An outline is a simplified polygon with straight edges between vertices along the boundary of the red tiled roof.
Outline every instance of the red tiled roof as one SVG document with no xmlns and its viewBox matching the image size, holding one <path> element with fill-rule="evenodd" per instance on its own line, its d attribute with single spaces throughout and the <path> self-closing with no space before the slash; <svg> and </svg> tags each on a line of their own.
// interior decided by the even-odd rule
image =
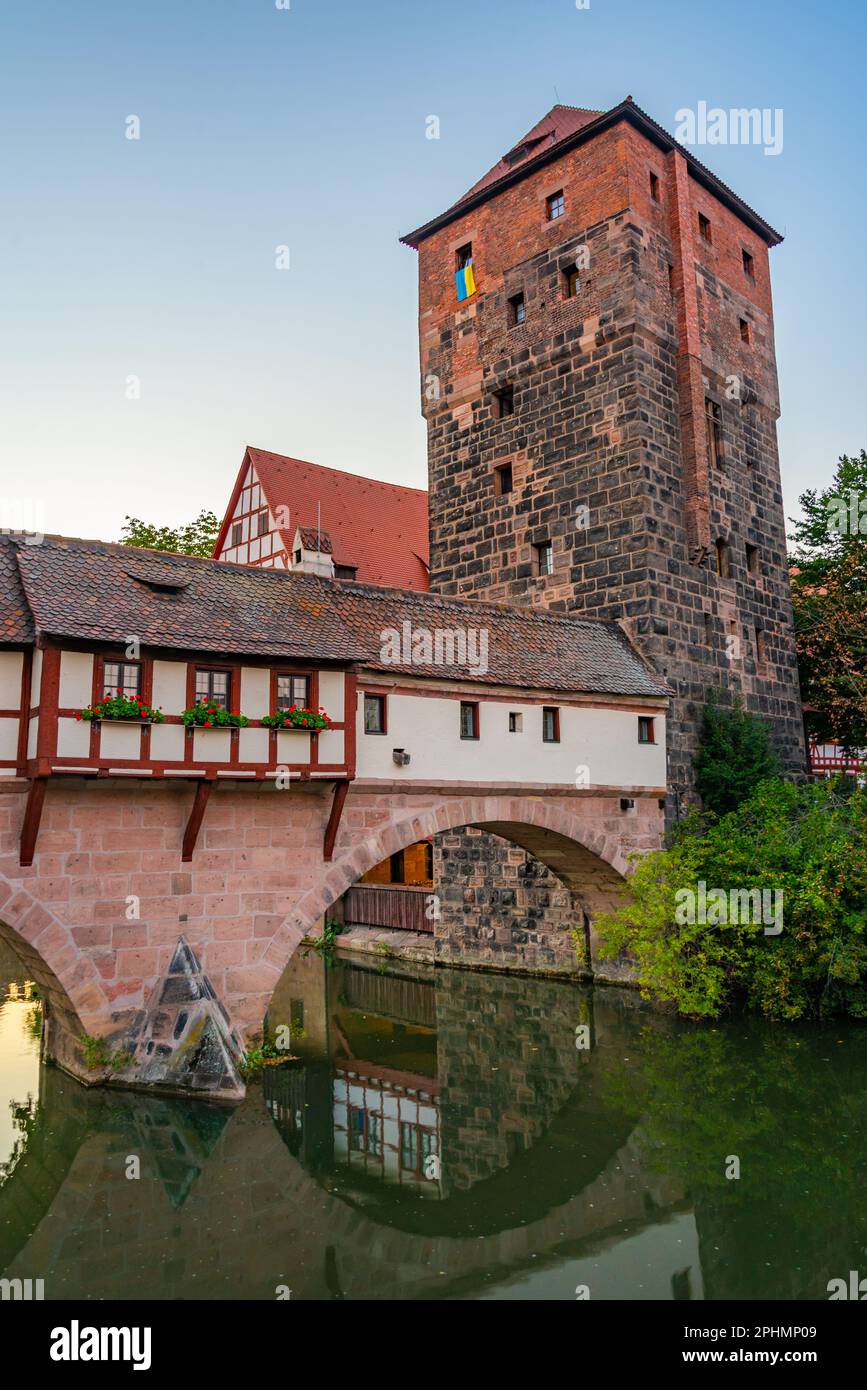
<svg viewBox="0 0 867 1390">
<path fill-rule="evenodd" d="M 34 625 L 21 582 L 17 559 L 17 548 L 26 544 L 25 537 L 0 532 L 0 644 L 32 644 L 34 637 Z"/>
<path fill-rule="evenodd" d="M 125 643 L 134 632 L 145 647 L 362 665 L 370 669 L 431 679 L 470 680 L 489 685 L 665 698 L 671 690 L 640 656 L 615 624 L 539 612 L 526 608 L 321 578 L 310 574 L 234 564 L 72 538 L 46 537 L 40 545 L 11 547 L 38 634 L 97 643 Z M 408 647 L 412 632 L 471 632 L 487 633 L 486 666 L 456 664 L 460 650 L 438 663 L 434 650 L 428 658 Z M 0 615 L 19 603 L 20 580 L 0 572 Z M 400 636 L 400 651 L 391 651 L 391 633 Z"/>
<path fill-rule="evenodd" d="M 331 538 L 335 564 L 356 567 L 358 581 L 420 591 L 428 589 L 428 496 L 426 491 L 376 480 L 248 446 L 239 477 L 214 549 L 215 557 L 224 544 L 235 503 L 248 462 L 253 465 L 271 511 L 280 506 L 288 508 L 289 524 L 281 531 L 286 549 L 290 552 L 296 526 L 310 527 L 315 521 L 319 505 L 319 525 Z"/>
<path fill-rule="evenodd" d="M 601 111 L 578 108 L 557 104 L 453 206 L 458 206 L 507 174 L 521 162 L 519 158 L 514 158 L 522 149 L 526 151 L 523 158 L 535 155 L 558 144 L 568 136 L 602 115 Z"/>
</svg>

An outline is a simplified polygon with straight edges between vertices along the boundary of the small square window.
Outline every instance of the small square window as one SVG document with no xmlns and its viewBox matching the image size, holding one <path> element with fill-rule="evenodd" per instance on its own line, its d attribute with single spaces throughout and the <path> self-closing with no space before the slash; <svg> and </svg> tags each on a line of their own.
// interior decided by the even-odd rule
<svg viewBox="0 0 867 1390">
<path fill-rule="evenodd" d="M 750 345 L 751 339 L 751 331 L 749 322 L 741 317 L 739 320 L 739 327 L 740 337 L 743 342 Z"/>
<path fill-rule="evenodd" d="M 564 282 L 564 293 L 566 298 L 572 298 L 577 296 L 580 291 L 580 275 L 577 267 L 569 267 L 563 272 Z"/>
<path fill-rule="evenodd" d="M 513 488 L 513 475 L 511 463 L 507 463 L 494 468 L 494 491 L 496 496 L 503 496 L 512 492 Z"/>
<path fill-rule="evenodd" d="M 385 696 L 365 693 L 364 698 L 364 734 L 386 734 L 386 703 Z"/>
<path fill-rule="evenodd" d="M 715 569 L 718 576 L 724 578 L 730 577 L 729 547 L 725 540 L 720 538 L 715 541 Z"/>
<path fill-rule="evenodd" d="M 269 513 L 266 509 L 259 512 L 258 516 L 257 535 L 261 537 L 267 534 L 269 530 Z"/>
<path fill-rule="evenodd" d="M 240 545 L 242 543 L 243 529 L 243 522 L 237 522 L 232 525 L 231 542 L 233 547 Z"/>
<path fill-rule="evenodd" d="M 660 202 L 660 182 L 658 177 L 655 173 L 651 171 L 649 177 L 651 198 L 656 202 Z"/>
<path fill-rule="evenodd" d="M 493 411 L 495 419 L 500 419 L 514 414 L 514 387 L 508 386 L 499 389 L 493 393 Z"/>
<path fill-rule="evenodd" d="M 533 574 L 538 577 L 553 574 L 553 545 L 551 541 L 546 541 L 533 546 Z"/>
<path fill-rule="evenodd" d="M 117 662 L 105 661 L 103 669 L 103 698 L 116 695 L 119 691 L 128 698 L 133 698 L 141 693 L 141 667 L 139 663 Z"/>
<path fill-rule="evenodd" d="M 708 243 L 712 243 L 712 233 L 711 224 L 708 218 L 703 214 L 699 213 L 698 218 L 699 231 L 702 238 Z"/>
<path fill-rule="evenodd" d="M 755 627 L 756 658 L 757 662 L 761 664 L 765 663 L 767 659 L 767 649 L 765 632 L 759 627 Z"/>
<path fill-rule="evenodd" d="M 560 742 L 559 709 L 555 707 L 543 707 L 542 714 L 542 742 L 555 743 Z"/>
<path fill-rule="evenodd" d="M 755 271 L 754 256 L 744 248 L 742 250 L 742 262 L 744 272 L 748 279 L 755 281 Z"/>
<path fill-rule="evenodd" d="M 508 732 L 513 733 L 522 732 L 522 714 L 519 712 L 509 712 L 508 717 Z"/>
<path fill-rule="evenodd" d="M 456 251 L 456 269 L 459 270 L 465 269 L 473 263 L 472 243 L 468 243 Z"/>
<path fill-rule="evenodd" d="M 641 744 L 655 744 L 654 718 L 646 716 L 638 716 L 638 742 Z"/>
<path fill-rule="evenodd" d="M 291 675 L 277 675 L 277 683 L 276 706 L 278 710 L 288 709 L 294 706 L 301 708 L 308 708 L 309 696 L 309 682 L 307 676 Z"/>
<path fill-rule="evenodd" d="M 526 319 L 526 308 L 524 295 L 521 293 L 514 296 L 509 299 L 510 322 L 514 325 L 522 325 Z"/>
<path fill-rule="evenodd" d="M 746 560 L 748 573 L 757 574 L 760 572 L 759 559 L 759 550 L 757 546 L 747 543 L 745 548 L 746 550 Z"/>
<path fill-rule="evenodd" d="M 204 702 L 225 709 L 229 707 L 230 678 L 227 671 L 207 669 L 197 669 L 195 675 L 195 696 L 196 702 Z"/>
<path fill-rule="evenodd" d="M 563 189 L 547 197 L 547 216 L 549 221 L 555 220 L 563 215 L 565 208 L 565 203 Z"/>
<path fill-rule="evenodd" d="M 479 707 L 477 702 L 461 702 L 460 709 L 460 738 L 466 740 L 474 740 L 479 738 Z"/>
</svg>

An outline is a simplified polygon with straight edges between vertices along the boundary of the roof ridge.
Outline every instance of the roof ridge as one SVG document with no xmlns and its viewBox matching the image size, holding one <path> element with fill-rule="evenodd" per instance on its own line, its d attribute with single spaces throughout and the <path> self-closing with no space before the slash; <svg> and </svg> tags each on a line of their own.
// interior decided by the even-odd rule
<svg viewBox="0 0 867 1390">
<path fill-rule="evenodd" d="M 403 491 L 427 495 L 428 489 L 393 482 L 344 469 L 336 468 L 330 465 L 319 464 L 305 459 L 281 454 L 252 445 L 246 445 L 245 449 L 251 455 L 265 455 L 270 459 L 282 462 L 298 464 L 323 472 L 333 473 L 343 477 L 348 477 L 380 486 L 394 488 Z"/>
</svg>

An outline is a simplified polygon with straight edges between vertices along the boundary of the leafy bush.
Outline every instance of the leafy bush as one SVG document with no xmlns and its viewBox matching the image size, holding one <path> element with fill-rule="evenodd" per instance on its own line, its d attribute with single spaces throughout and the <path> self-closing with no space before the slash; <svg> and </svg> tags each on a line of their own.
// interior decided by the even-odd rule
<svg viewBox="0 0 867 1390">
<path fill-rule="evenodd" d="M 776 776 L 779 771 L 779 762 L 770 744 L 768 726 L 760 717 L 746 711 L 738 698 L 731 706 L 721 706 L 714 692 L 710 691 L 703 712 L 698 751 L 695 756 L 696 786 L 705 809 L 716 814 L 723 814 L 736 808 L 762 780 Z"/>
<path fill-rule="evenodd" d="M 679 1012 L 695 1017 L 713 1017 L 740 1002 L 772 1019 L 838 1014 L 867 1018 L 867 791 L 840 780 L 798 786 L 779 780 L 764 781 L 739 809 L 718 819 L 693 813 L 675 830 L 668 848 L 641 857 L 629 882 L 629 898 L 614 912 L 599 918 L 597 925 L 603 957 L 626 953 L 635 960 L 643 993 L 675 1005 Z M 782 933 L 767 935 L 763 921 L 717 921 L 715 912 L 707 911 L 705 921 L 683 921 L 685 894 L 698 896 L 701 884 L 707 891 L 760 890 L 782 894 Z"/>
</svg>

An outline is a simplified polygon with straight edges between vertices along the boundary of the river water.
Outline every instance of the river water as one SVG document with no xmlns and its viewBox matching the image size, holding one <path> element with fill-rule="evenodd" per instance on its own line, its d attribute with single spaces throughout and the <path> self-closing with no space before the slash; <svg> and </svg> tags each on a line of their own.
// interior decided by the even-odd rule
<svg viewBox="0 0 867 1390">
<path fill-rule="evenodd" d="M 299 1062 L 270 1068 L 237 1108 L 83 1087 L 39 1061 L 40 1006 L 24 973 L 6 949 L 0 957 L 0 1273 L 45 1281 L 45 1299 L 620 1299 L 826 1299 L 828 1280 L 867 1270 L 867 1028 L 849 1024 L 791 1028 L 733 1019 L 715 1027 L 672 1021 L 643 1008 L 632 992 L 450 970 L 296 956 L 274 996 L 270 1022 L 288 1028 Z"/>
</svg>

